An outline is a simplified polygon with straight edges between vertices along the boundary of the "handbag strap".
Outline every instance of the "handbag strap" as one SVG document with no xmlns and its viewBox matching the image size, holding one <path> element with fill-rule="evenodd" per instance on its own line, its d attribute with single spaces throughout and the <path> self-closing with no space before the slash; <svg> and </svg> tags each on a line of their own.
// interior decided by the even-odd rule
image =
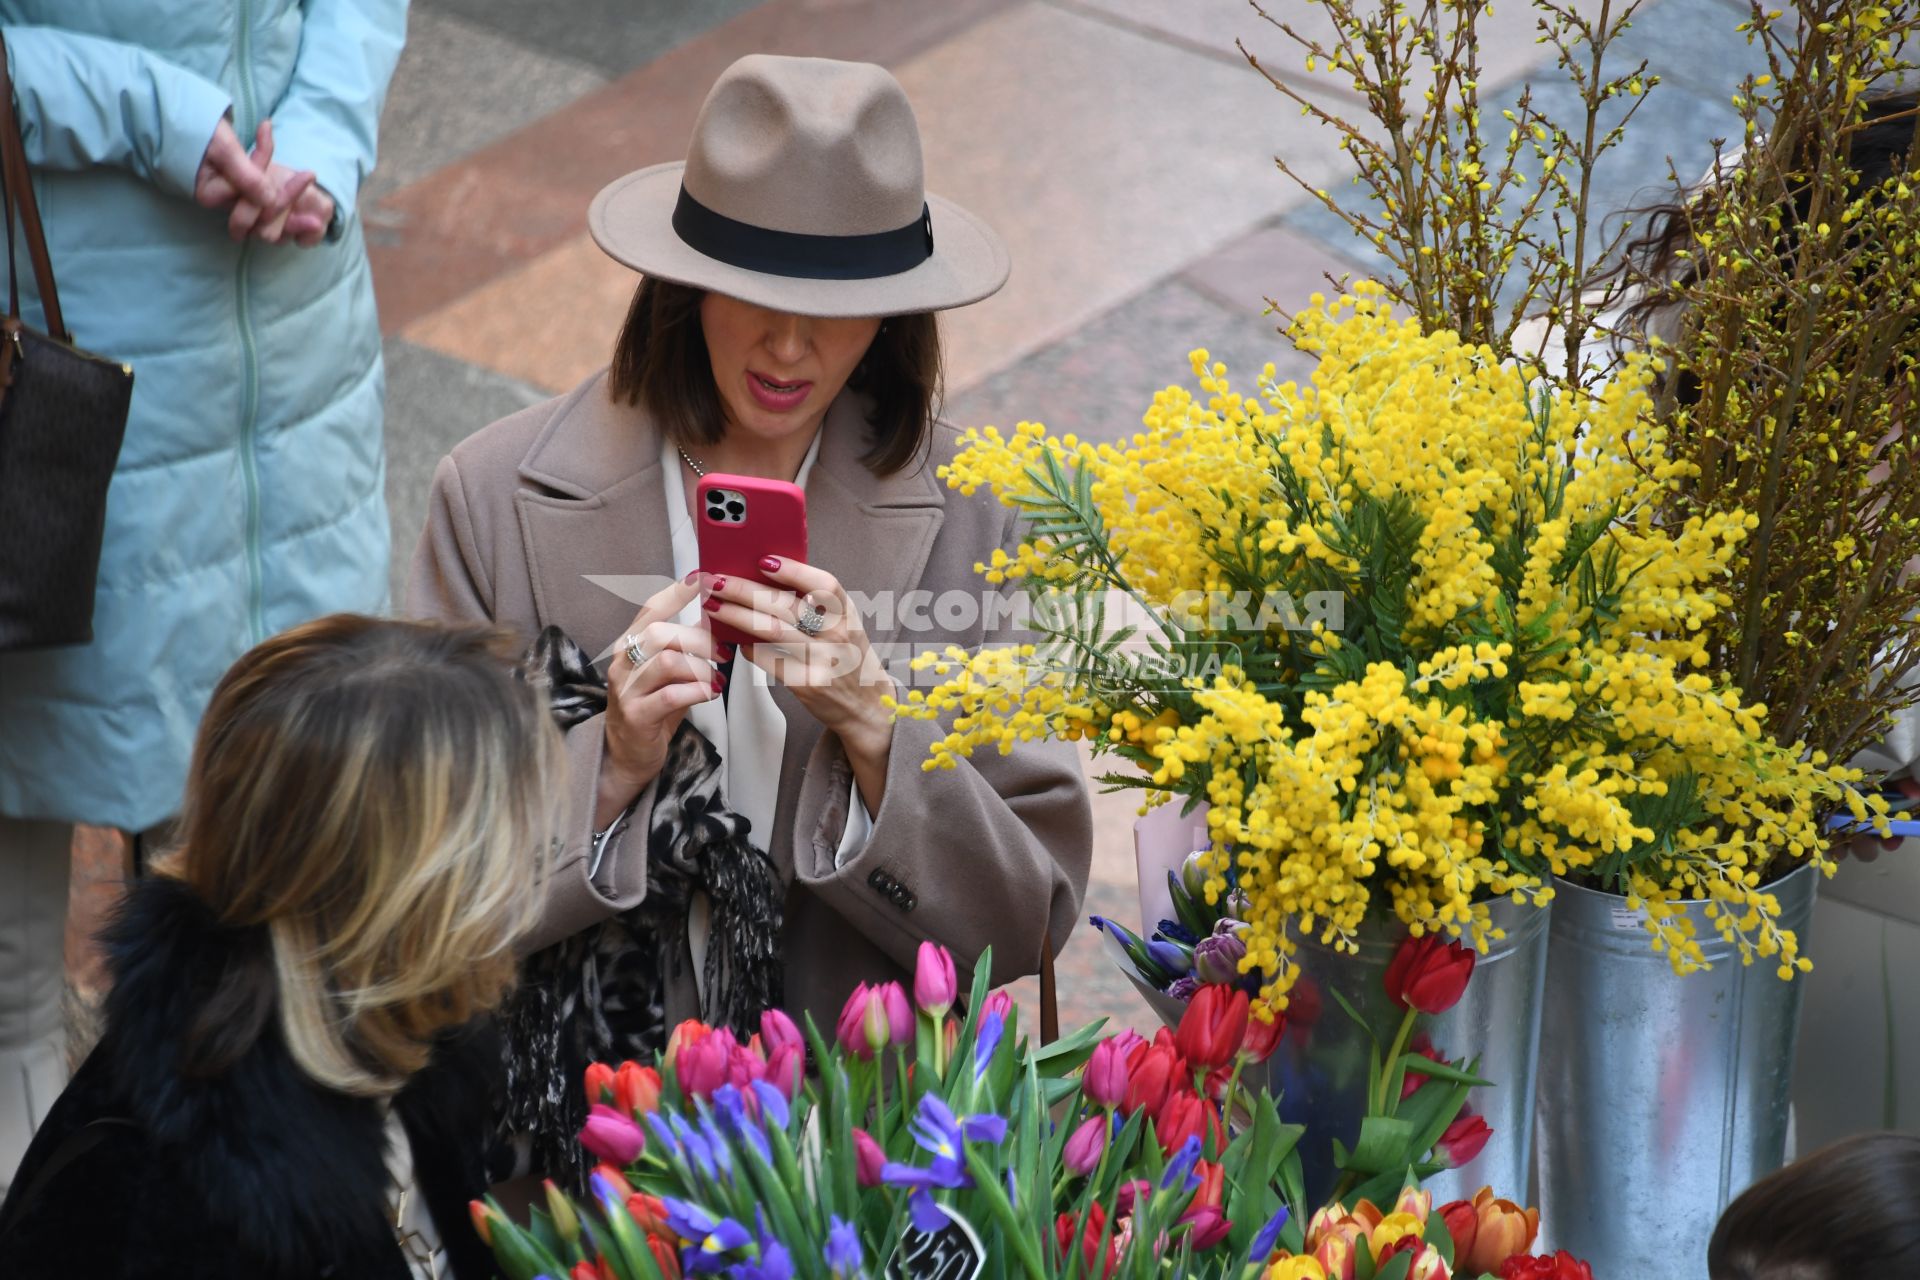
<svg viewBox="0 0 1920 1280">
<path fill-rule="evenodd" d="M 50 336 L 72 345 L 72 337 L 64 324 L 53 269 L 37 204 L 16 109 L 4 34 L 0 34 L 0 154 L 0 180 L 6 211 L 9 269 L 9 318 L 17 322 L 20 317 L 17 264 L 14 241 L 14 214 L 17 207 Z"/>
<path fill-rule="evenodd" d="M 1050 942 L 1043 946 L 1040 977 L 1040 1003 L 1041 1041 L 1043 1045 L 1049 1044 L 1059 1038 L 1059 1020 L 1055 974 L 1054 957 Z"/>
</svg>

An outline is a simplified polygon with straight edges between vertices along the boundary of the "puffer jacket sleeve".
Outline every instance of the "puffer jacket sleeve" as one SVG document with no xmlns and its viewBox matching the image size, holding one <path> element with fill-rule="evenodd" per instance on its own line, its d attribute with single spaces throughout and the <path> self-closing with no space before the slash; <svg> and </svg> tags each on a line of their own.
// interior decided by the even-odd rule
<svg viewBox="0 0 1920 1280">
<path fill-rule="evenodd" d="M 276 161 L 293 169 L 310 170 L 335 203 L 336 215 L 328 235 L 335 238 L 354 216 L 361 187 L 376 163 L 378 122 L 394 69 L 405 41 L 407 0 L 303 0 L 300 46 L 291 82 L 273 112 Z"/>
<path fill-rule="evenodd" d="M 31 166 L 73 171 L 99 166 L 121 167 L 169 192 L 190 198 L 201 161 L 217 125 L 233 104 L 225 90 L 205 78 L 139 46 L 48 27 L 19 26 L 4 31 L 26 157 Z"/>
</svg>

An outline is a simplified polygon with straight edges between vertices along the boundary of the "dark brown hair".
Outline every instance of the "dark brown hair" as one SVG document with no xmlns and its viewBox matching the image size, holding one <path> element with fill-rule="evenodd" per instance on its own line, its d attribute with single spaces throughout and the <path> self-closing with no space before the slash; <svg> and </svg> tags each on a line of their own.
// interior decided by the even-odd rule
<svg viewBox="0 0 1920 1280">
<path fill-rule="evenodd" d="M 1887 1132 L 1863 1135 L 1835 1143 L 1769 1176 L 1738 1197 L 1722 1215 L 1707 1250 L 1711 1280 L 1852 1280 L 1856 1278 L 1920 1276 L 1920 1135 Z"/>
<path fill-rule="evenodd" d="M 647 277 L 637 289 L 616 344 L 607 382 L 614 402 L 644 407 L 674 442 L 689 449 L 718 442 L 724 434 L 724 415 L 699 317 L 705 290 Z M 847 385 L 873 401 L 868 420 L 872 434 L 861 460 L 876 476 L 902 471 L 925 451 L 939 410 L 942 384 L 942 359 L 936 315 L 925 313 L 887 318 Z"/>
<path fill-rule="evenodd" d="M 1681 254 L 1694 248 L 1696 227 L 1710 224 L 1717 204 L 1713 187 L 1674 200 L 1626 210 L 1624 215 L 1641 223 L 1642 230 L 1623 245 L 1620 258 L 1599 274 L 1595 282 L 1615 299 L 1639 290 L 1620 318 L 1620 327 L 1637 341 L 1643 338 L 1656 313 L 1673 304 L 1698 278 L 1699 267 Z M 1848 135 L 1848 163 L 1856 174 L 1855 189 L 1871 192 L 1907 170 L 1915 133 L 1916 93 L 1881 91 L 1869 96 L 1864 123 Z M 1810 188 L 1803 181 L 1795 185 L 1782 227 L 1780 252 L 1784 259 L 1795 251 L 1798 225 L 1806 219 Z"/>
</svg>

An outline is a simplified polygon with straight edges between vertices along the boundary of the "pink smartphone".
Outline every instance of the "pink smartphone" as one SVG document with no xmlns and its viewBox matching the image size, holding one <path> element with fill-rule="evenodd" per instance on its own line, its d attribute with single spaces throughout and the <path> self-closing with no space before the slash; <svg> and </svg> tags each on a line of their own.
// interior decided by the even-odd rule
<svg viewBox="0 0 1920 1280">
<path fill-rule="evenodd" d="M 803 490 L 789 482 L 712 472 L 698 481 L 696 520 L 701 570 L 707 574 L 768 584 L 760 562 L 766 555 L 805 562 L 807 555 L 806 505 Z M 737 645 L 752 643 L 753 638 L 710 617 L 711 632 L 716 642 Z"/>
</svg>

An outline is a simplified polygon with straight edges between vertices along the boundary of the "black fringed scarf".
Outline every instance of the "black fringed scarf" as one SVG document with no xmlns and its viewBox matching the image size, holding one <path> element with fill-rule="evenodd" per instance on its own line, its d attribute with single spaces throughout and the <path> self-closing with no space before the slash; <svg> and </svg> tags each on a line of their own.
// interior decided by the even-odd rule
<svg viewBox="0 0 1920 1280">
<path fill-rule="evenodd" d="M 646 839 L 647 889 L 641 904 L 527 958 L 516 993 L 499 1015 L 507 1048 L 507 1111 L 500 1124 L 494 1169 L 499 1178 L 535 1171 L 583 1183 L 590 1161 L 576 1137 L 588 1114 L 582 1075 L 590 1062 L 652 1061 L 670 1035 L 665 1004 L 668 979 L 682 974 L 689 952 L 689 913 L 696 893 L 708 895 L 712 927 L 702 975 L 702 1021 L 747 1035 L 757 1028 L 760 1013 L 779 1002 L 784 982 L 781 933 L 785 889 L 769 856 L 749 840 L 747 820 L 723 806 L 719 752 L 692 724 L 683 722 L 669 746 L 667 760 L 656 782 Z M 557 627 L 547 627 L 522 660 L 523 678 L 547 693 L 553 716 L 565 730 L 606 709 L 607 686 L 584 652 Z"/>
</svg>

